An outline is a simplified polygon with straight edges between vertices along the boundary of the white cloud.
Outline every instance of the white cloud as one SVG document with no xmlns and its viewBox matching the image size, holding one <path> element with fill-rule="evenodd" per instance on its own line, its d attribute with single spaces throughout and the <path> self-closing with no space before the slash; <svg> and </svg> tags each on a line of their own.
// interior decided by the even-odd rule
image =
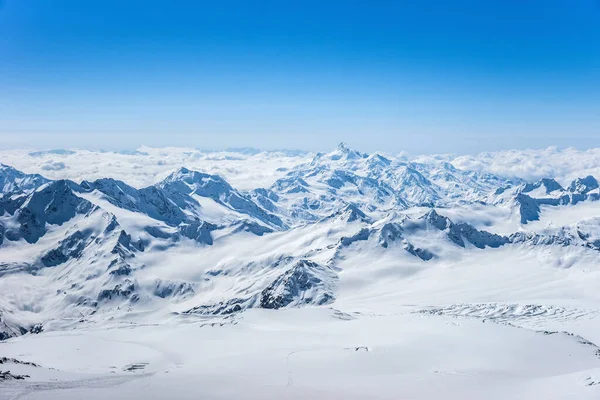
<svg viewBox="0 0 600 400">
<path fill-rule="evenodd" d="M 591 149 L 583 151 L 572 148 L 561 150 L 553 147 L 539 150 L 512 150 L 478 154 L 473 156 L 468 155 L 455 157 L 450 160 L 457 168 L 488 172 L 506 177 L 519 177 L 531 181 L 537 180 L 544 177 L 551 177 L 557 179 L 560 183 L 565 184 L 578 177 L 583 177 L 589 175 L 600 177 L 600 148 Z"/>
<path fill-rule="evenodd" d="M 162 179 L 175 169 L 182 167 L 222 176 L 235 187 L 242 190 L 269 186 L 286 173 L 282 168 L 288 169 L 300 163 L 307 162 L 313 157 L 309 154 L 291 155 L 278 152 L 260 152 L 256 154 L 246 154 L 230 152 L 205 152 L 191 148 L 158 148 L 142 147 L 135 152 L 125 153 L 92 151 L 71 149 L 68 151 L 34 152 L 28 149 L 0 150 L 0 162 L 10 165 L 27 173 L 39 173 L 50 179 L 70 179 L 77 182 L 108 177 L 118 179 L 138 188 L 154 184 Z"/>
<path fill-rule="evenodd" d="M 59 171 L 63 170 L 67 167 L 66 166 L 64 162 L 52 161 L 48 161 L 44 162 L 40 167 L 41 170 L 46 171 Z"/>
<path fill-rule="evenodd" d="M 25 149 L 0 151 L 0 162 L 13 166 L 28 173 L 39 173 L 51 179 L 67 178 L 77 182 L 107 177 L 119 179 L 136 187 L 144 187 L 158 182 L 174 170 L 182 166 L 203 172 L 221 175 L 237 188 L 243 190 L 269 186 L 294 166 L 311 160 L 313 153 L 301 154 L 278 152 L 206 152 L 191 148 L 159 148 L 143 147 L 134 152 L 123 153 L 80 150 L 36 152 L 31 155 L 31 150 Z M 581 151 L 571 148 L 561 150 L 554 147 L 532 150 L 512 150 L 482 153 L 475 155 L 442 155 L 411 156 L 402 153 L 397 158 L 422 162 L 446 160 L 458 168 L 491 173 L 510 178 L 517 177 L 532 181 L 545 177 L 555 178 L 563 185 L 578 177 L 589 175 L 600 177 L 600 148 Z"/>
</svg>

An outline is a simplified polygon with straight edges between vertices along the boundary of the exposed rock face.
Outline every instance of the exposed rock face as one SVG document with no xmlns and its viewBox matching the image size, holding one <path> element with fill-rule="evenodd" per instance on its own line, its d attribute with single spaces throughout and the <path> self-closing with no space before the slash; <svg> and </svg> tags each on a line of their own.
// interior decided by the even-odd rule
<svg viewBox="0 0 600 400">
<path fill-rule="evenodd" d="M 526 183 L 522 191 L 524 193 L 528 193 L 532 191 L 541 187 L 544 187 L 546 194 L 550 194 L 556 191 L 564 191 L 564 189 L 556 180 L 549 178 L 544 178 L 539 181 L 535 183 Z"/>
<path fill-rule="evenodd" d="M 29 331 L 29 333 L 34 334 L 38 334 L 44 331 L 43 326 L 42 324 L 38 323 L 39 324 L 35 324 Z"/>
<path fill-rule="evenodd" d="M 28 330 L 25 326 L 21 326 L 10 319 L 7 319 L 5 311 L 0 310 L 0 341 L 6 340 L 10 338 L 26 334 Z"/>
<path fill-rule="evenodd" d="M 339 212 L 334 214 L 336 218 L 347 222 L 361 221 L 367 223 L 373 222 L 364 212 L 354 205 L 349 204 L 346 208 Z"/>
<path fill-rule="evenodd" d="M 210 232 L 218 228 L 214 225 L 204 221 L 196 220 L 189 223 L 185 223 L 179 226 L 179 230 L 183 236 L 187 237 L 196 241 L 200 243 L 204 243 L 209 245 L 213 245 L 213 240 Z"/>
<path fill-rule="evenodd" d="M 270 284 L 257 294 L 242 298 L 237 297 L 209 304 L 199 305 L 184 312 L 188 314 L 215 315 L 226 315 L 239 312 L 251 307 L 274 309 L 297 306 L 310 305 L 322 305 L 332 303 L 335 298 L 335 288 L 338 278 L 336 273 L 330 268 L 306 259 L 302 259 L 295 262 L 276 277 Z M 283 268 L 293 259 L 290 257 L 284 257 L 268 267 L 268 269 Z M 227 275 L 227 271 L 214 271 L 211 276 Z M 166 293 L 161 292 L 161 296 L 172 294 L 170 286 Z"/>
<path fill-rule="evenodd" d="M 31 362 L 23 361 L 13 358 L 7 357 L 0 357 L 0 364 L 10 364 L 25 365 L 35 367 L 39 367 L 39 365 L 35 363 Z"/>
<path fill-rule="evenodd" d="M 567 246 L 573 244 L 573 238 L 567 235 L 542 235 L 530 232 L 518 232 L 510 235 L 510 243 L 528 243 L 534 245 L 554 245 Z"/>
<path fill-rule="evenodd" d="M 588 176 L 584 178 L 579 178 L 573 181 L 566 190 L 553 179 L 545 178 L 535 183 L 524 184 L 514 197 L 514 202 L 520 215 L 521 224 L 526 224 L 530 221 L 537 221 L 540 217 L 540 206 L 549 206 L 574 205 L 584 201 L 596 201 L 600 200 L 600 194 L 598 182 L 593 176 Z M 544 188 L 543 193 L 533 191 L 540 188 Z"/>
<path fill-rule="evenodd" d="M 18 191 L 28 192 L 34 190 L 43 185 L 49 182 L 49 180 L 38 174 L 26 174 L 7 165 L 0 164 L 0 193 L 20 192 Z"/>
<path fill-rule="evenodd" d="M 13 374 L 9 371 L 0 371 L 0 381 L 15 380 L 23 380 L 30 377 L 29 375 L 25 375 Z"/>
<path fill-rule="evenodd" d="M 262 188 L 257 188 L 259 189 L 254 189 L 251 193 L 251 195 L 258 204 L 266 210 L 272 212 L 277 212 L 277 207 L 275 203 L 279 200 L 279 196 L 277 194 L 270 190 Z"/>
<path fill-rule="evenodd" d="M 378 238 L 378 243 L 382 248 L 387 248 L 396 242 L 401 242 L 404 249 L 409 253 L 425 261 L 431 260 L 434 256 L 434 254 L 428 250 L 417 247 L 408 241 L 404 236 L 404 231 L 401 223 L 389 222 L 382 226 L 379 231 Z"/>
<path fill-rule="evenodd" d="M 260 308 L 278 309 L 291 305 L 310 304 L 319 305 L 328 304 L 334 300 L 333 282 L 337 281 L 337 275 L 329 268 L 308 260 L 300 260 L 291 268 L 272 282 L 269 286 L 262 291 L 260 297 Z"/>
<path fill-rule="evenodd" d="M 181 168 L 169 176 L 156 186 L 170 194 L 176 193 L 187 195 L 195 195 L 210 198 L 216 202 L 232 209 L 238 212 L 260 220 L 270 225 L 282 228 L 284 225 L 281 219 L 277 216 L 268 212 L 252 201 L 252 199 L 241 194 L 222 178 L 216 175 L 211 175 L 189 170 L 185 168 Z"/>
<path fill-rule="evenodd" d="M 89 213 L 94 207 L 90 202 L 75 195 L 71 189 L 68 181 L 61 180 L 46 184 L 27 196 L 21 196 L 14 198 L 4 199 L 3 209 L 13 216 L 18 226 L 6 229 L 4 235 L 6 239 L 14 241 L 22 238 L 31 243 L 37 242 L 47 231 L 46 224 L 61 225 L 79 214 Z"/>
<path fill-rule="evenodd" d="M 516 197 L 516 204 L 518 205 L 520 216 L 520 223 L 525 224 L 530 221 L 535 221 L 539 220 L 540 209 L 539 204 L 536 200 L 520 192 Z"/>
<path fill-rule="evenodd" d="M 345 247 L 350 246 L 353 242 L 368 240 L 370 236 L 371 232 L 368 228 L 363 228 L 358 232 L 350 237 L 342 237 L 340 240 L 340 244 Z"/>
<path fill-rule="evenodd" d="M 184 312 L 184 314 L 216 315 L 228 315 L 236 313 L 242 311 L 248 307 L 249 299 L 244 299 L 234 298 L 227 301 L 223 301 L 211 304 L 208 304 L 197 306 Z"/>
<path fill-rule="evenodd" d="M 135 289 L 135 285 L 133 281 L 127 279 L 120 283 L 116 284 L 113 288 L 109 289 L 105 289 L 101 291 L 98 295 L 98 301 L 107 301 L 115 299 L 126 299 L 131 297 L 134 293 Z"/>
<path fill-rule="evenodd" d="M 510 243 L 510 238 L 477 229 L 466 223 L 455 224 L 448 218 L 439 214 L 435 210 L 431 210 L 416 221 L 406 220 L 401 223 L 397 222 L 388 222 L 376 228 L 363 228 L 351 237 L 341 237 L 340 246 L 347 247 L 356 242 L 368 240 L 375 235 L 378 243 L 384 249 L 399 241 L 407 252 L 425 261 L 432 259 L 436 255 L 428 250 L 414 246 L 406 236 L 405 231 L 416 232 L 426 229 L 432 229 L 445 232 L 448 239 L 455 244 L 461 247 L 465 247 L 467 242 L 480 249 L 488 247 L 496 248 Z"/>
<path fill-rule="evenodd" d="M 80 231 L 77 231 L 61 241 L 58 247 L 47 252 L 41 259 L 43 264 L 48 267 L 56 266 L 65 262 L 72 258 L 78 258 L 85 248 L 87 243 L 84 233 Z"/>
<path fill-rule="evenodd" d="M 381 229 L 379 233 L 379 238 L 378 242 L 381 247 L 388 248 L 390 244 L 398 240 L 403 238 L 403 230 L 400 224 L 391 222 L 385 224 Z"/>
<path fill-rule="evenodd" d="M 591 175 L 584 178 L 578 178 L 569 185 L 568 190 L 573 193 L 586 194 L 591 191 L 595 189 L 599 188 L 598 181 Z"/>
<path fill-rule="evenodd" d="M 433 253 L 426 249 L 418 248 L 413 245 L 405 240 L 404 241 L 404 247 L 406 251 L 424 261 L 428 261 L 432 259 L 435 255 Z"/>
<path fill-rule="evenodd" d="M 420 218 L 425 221 L 426 225 L 434 228 L 438 230 L 445 230 L 451 227 L 453 224 L 450 219 L 437 213 L 434 209 L 432 209 Z"/>
<path fill-rule="evenodd" d="M 425 222 L 425 226 L 446 232 L 447 236 L 452 242 L 461 247 L 465 247 L 465 240 L 480 249 L 487 247 L 497 248 L 505 244 L 509 243 L 509 238 L 499 235 L 477 229 L 466 223 L 455 224 L 447 217 L 439 215 L 435 210 L 431 210 L 421 218 Z"/>
<path fill-rule="evenodd" d="M 231 234 L 242 232 L 248 232 L 258 236 L 262 236 L 265 234 L 274 232 L 273 230 L 265 226 L 249 221 L 244 221 L 237 224 Z"/>
<path fill-rule="evenodd" d="M 141 189 L 136 189 L 118 180 L 107 178 L 103 178 L 92 182 L 84 181 L 80 186 L 81 190 L 88 192 L 97 190 L 105 195 L 105 199 L 116 206 L 128 210 L 145 214 L 157 220 L 162 221 L 170 225 L 175 226 L 186 220 L 186 216 L 180 207 L 170 200 L 165 192 L 153 186 Z"/>
<path fill-rule="evenodd" d="M 186 282 L 169 281 L 157 279 L 155 284 L 154 295 L 161 298 L 167 298 L 175 296 L 179 298 L 183 298 L 189 295 L 194 294 L 194 285 L 190 283 Z"/>
<path fill-rule="evenodd" d="M 464 248 L 463 236 L 465 239 L 476 247 L 481 249 L 488 247 L 496 248 L 509 243 L 509 238 L 499 235 L 490 233 L 486 231 L 481 231 L 466 223 L 459 224 L 454 224 L 450 230 L 449 237 L 453 238 L 454 242 Z"/>
</svg>

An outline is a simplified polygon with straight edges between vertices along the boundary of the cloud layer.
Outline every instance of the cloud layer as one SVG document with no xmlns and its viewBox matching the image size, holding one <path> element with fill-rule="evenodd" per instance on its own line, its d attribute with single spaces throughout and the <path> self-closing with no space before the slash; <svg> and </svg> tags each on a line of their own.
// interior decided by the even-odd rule
<svg viewBox="0 0 600 400">
<path fill-rule="evenodd" d="M 279 152 L 258 152 L 242 149 L 238 151 L 206 152 L 191 148 L 156 148 L 143 147 L 134 152 L 107 152 L 71 149 L 66 150 L 33 151 L 26 149 L 4 150 L 0 151 L 0 163 L 8 164 L 27 173 L 39 173 L 51 179 L 70 179 L 77 182 L 108 177 L 118 179 L 138 188 L 153 184 L 164 178 L 172 171 L 183 166 L 208 173 L 221 175 L 236 187 L 243 190 L 271 185 L 275 180 L 284 175 L 289 168 L 311 159 L 311 155 Z"/>
<path fill-rule="evenodd" d="M 583 151 L 572 148 L 561 150 L 553 147 L 539 150 L 512 150 L 489 153 L 483 153 L 473 156 L 468 155 L 455 157 L 451 161 L 457 168 L 488 172 L 506 177 L 519 177 L 529 181 L 534 181 L 544 177 L 551 177 L 556 179 L 562 184 L 566 184 L 575 178 L 590 175 L 600 177 L 600 148 L 591 149 Z"/>
<path fill-rule="evenodd" d="M 263 152 L 247 149 L 216 152 L 207 152 L 192 148 L 157 148 L 143 147 L 133 152 L 104 152 L 72 149 L 66 150 L 33 151 L 22 149 L 0 151 L 0 162 L 13 166 L 28 173 L 39 173 L 51 179 L 67 178 L 77 182 L 105 177 L 120 179 L 137 188 L 157 183 L 172 171 L 182 166 L 192 169 L 223 176 L 233 185 L 242 190 L 260 187 L 267 187 L 296 165 L 310 161 L 314 154 L 294 152 Z M 421 162 L 448 161 L 458 168 L 490 173 L 511 178 L 518 177 L 532 182 L 543 177 L 553 177 L 564 185 L 575 178 L 590 175 L 600 176 L 600 147 L 583 151 L 571 148 L 561 150 L 554 147 L 536 150 L 513 150 L 481 153 L 476 155 L 440 155 L 412 156 L 405 154 L 397 155 L 401 159 Z"/>
</svg>

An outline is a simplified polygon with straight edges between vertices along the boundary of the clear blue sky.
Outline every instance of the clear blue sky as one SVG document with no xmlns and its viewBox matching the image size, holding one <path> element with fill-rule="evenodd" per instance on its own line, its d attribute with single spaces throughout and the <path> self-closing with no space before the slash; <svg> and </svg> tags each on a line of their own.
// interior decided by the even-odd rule
<svg viewBox="0 0 600 400">
<path fill-rule="evenodd" d="M 559 146 L 600 147 L 600 0 L 595 0 L 351 1 L 268 1 L 0 0 L 0 147 L 134 148 L 141 144 L 219 148 L 244 146 L 325 150 L 343 140 L 360 150 L 408 151 L 414 153 L 451 152 L 466 153 L 507 148 Z"/>
</svg>

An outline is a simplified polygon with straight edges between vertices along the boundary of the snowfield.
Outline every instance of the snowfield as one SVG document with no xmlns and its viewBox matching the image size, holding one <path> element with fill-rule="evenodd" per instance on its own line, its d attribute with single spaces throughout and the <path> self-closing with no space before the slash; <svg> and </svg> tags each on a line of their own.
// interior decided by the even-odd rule
<svg viewBox="0 0 600 400">
<path fill-rule="evenodd" d="M 549 334 L 471 319 L 408 313 L 375 316 L 367 315 L 348 316 L 329 309 L 309 308 L 280 311 L 253 310 L 214 326 L 193 321 L 155 326 L 118 326 L 74 332 L 51 333 L 8 342 L 3 350 L 9 356 L 51 361 L 57 370 L 34 367 L 11 368 L 14 372 L 31 375 L 30 379 L 3 384 L 3 392 L 10 398 L 53 399 L 78 398 L 137 398 L 152 399 L 175 398 L 255 399 L 268 398 L 439 398 L 440 394 L 448 398 L 563 398 L 596 399 L 598 395 L 597 381 L 600 370 L 596 346 L 581 343 L 581 339 L 564 333 Z"/>
<path fill-rule="evenodd" d="M 128 155 L 72 150 L 0 152 L 0 324 L 0 399 L 165 399 L 339 399 L 600 399 L 600 188 L 593 174 L 600 165 L 593 163 L 596 151 L 555 150 L 533 151 L 532 166 L 555 174 L 538 177 L 509 165 L 510 159 L 521 160 L 519 152 L 464 157 L 434 156 L 412 158 L 360 153 L 343 144 L 330 153 L 258 152 L 248 149 L 204 153 L 193 149 L 141 149 Z M 579 156 L 586 167 L 568 167 L 562 160 Z"/>
</svg>

